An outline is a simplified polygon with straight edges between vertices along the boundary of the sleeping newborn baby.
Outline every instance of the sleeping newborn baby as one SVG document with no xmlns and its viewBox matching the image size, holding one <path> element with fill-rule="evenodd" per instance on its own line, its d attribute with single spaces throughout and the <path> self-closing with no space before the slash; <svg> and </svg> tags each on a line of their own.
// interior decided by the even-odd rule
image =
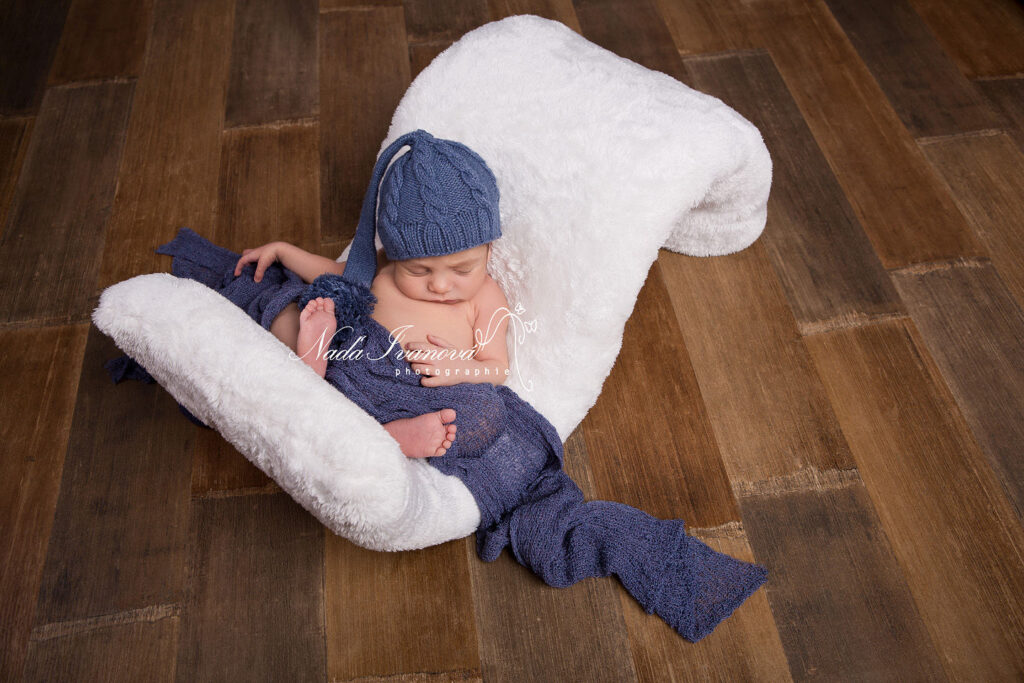
<svg viewBox="0 0 1024 683">
<path fill-rule="evenodd" d="M 508 373 L 506 338 L 508 303 L 498 283 L 486 272 L 492 244 L 488 243 L 446 255 L 389 261 L 384 253 L 377 254 L 379 269 L 370 286 L 376 302 L 371 316 L 389 331 L 415 372 L 422 373 L 422 386 L 437 386 L 466 382 L 503 383 Z M 311 299 L 300 313 L 296 303 L 289 303 L 274 319 L 269 330 L 323 378 L 327 369 L 330 342 L 337 330 L 334 302 L 329 296 Z M 383 425 L 408 457 L 442 457 L 456 436 L 455 410 L 448 408 L 414 417 L 394 420 Z M 285 242 L 274 242 L 245 251 L 235 266 L 234 275 L 239 277 L 246 264 L 255 263 L 254 282 L 260 283 L 268 267 L 276 261 L 310 283 L 323 273 L 343 274 L 346 263 L 327 259 Z"/>
<path fill-rule="evenodd" d="M 604 500 L 585 501 L 580 489 L 564 470 L 562 441 L 553 424 L 504 382 L 509 365 L 505 344 L 507 303 L 500 287 L 485 271 L 492 241 L 501 237 L 497 180 L 482 158 L 462 143 L 436 138 L 421 129 L 399 136 L 378 157 L 347 261 L 342 265 L 279 241 L 238 254 L 214 244 L 186 228 L 157 252 L 173 255 L 172 274 L 198 280 L 218 291 L 283 341 L 317 373 L 391 433 L 407 456 L 428 458 L 423 462 L 465 483 L 481 513 L 476 535 L 478 556 L 490 563 L 509 545 L 516 560 L 536 572 L 549 586 L 566 587 L 588 577 L 615 575 L 647 613 L 656 613 L 683 637 L 695 642 L 708 634 L 766 580 L 767 569 L 720 553 L 686 533 L 683 519 L 659 519 L 627 504 Z M 382 264 L 374 246 L 378 233 L 387 258 Z M 124 361 L 111 371 L 128 372 Z"/>
</svg>

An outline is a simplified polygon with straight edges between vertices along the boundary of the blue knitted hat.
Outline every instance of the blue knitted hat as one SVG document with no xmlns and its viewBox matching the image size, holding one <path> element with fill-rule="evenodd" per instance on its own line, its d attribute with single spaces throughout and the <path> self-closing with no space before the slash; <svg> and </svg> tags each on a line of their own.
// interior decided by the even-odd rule
<svg viewBox="0 0 1024 683">
<path fill-rule="evenodd" d="M 459 142 L 436 138 L 421 128 L 398 138 L 385 149 L 377 160 L 361 211 L 360 219 L 342 277 L 350 282 L 363 284 L 369 289 L 377 268 L 374 231 L 378 232 L 388 258 L 394 260 L 446 255 L 487 243 L 500 237 L 499 193 L 495 176 L 480 156 Z M 405 144 L 410 147 L 408 152 L 392 159 Z"/>
</svg>

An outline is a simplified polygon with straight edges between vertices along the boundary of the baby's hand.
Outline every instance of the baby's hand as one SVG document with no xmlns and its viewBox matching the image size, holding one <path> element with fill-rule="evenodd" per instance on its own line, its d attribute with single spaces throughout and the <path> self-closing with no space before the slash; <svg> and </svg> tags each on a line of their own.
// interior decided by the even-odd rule
<svg viewBox="0 0 1024 683">
<path fill-rule="evenodd" d="M 416 351 L 426 352 L 418 357 L 414 353 L 413 357 L 407 359 L 412 369 L 419 372 L 423 375 L 420 380 L 421 386 L 430 387 L 453 385 L 468 381 L 464 370 L 472 365 L 472 361 L 448 357 L 440 358 L 430 357 L 429 352 L 445 349 L 458 349 L 455 345 L 442 338 L 432 334 L 427 334 L 427 342 L 407 342 L 403 347 L 407 352 Z M 457 367 L 461 372 L 456 373 Z"/>
<path fill-rule="evenodd" d="M 254 274 L 254 282 L 260 282 L 266 269 L 279 258 L 279 254 L 280 242 L 273 242 L 251 249 L 245 249 L 235 267 L 234 274 L 236 277 L 240 275 L 242 269 L 247 263 L 254 262 L 258 263 Z"/>
</svg>

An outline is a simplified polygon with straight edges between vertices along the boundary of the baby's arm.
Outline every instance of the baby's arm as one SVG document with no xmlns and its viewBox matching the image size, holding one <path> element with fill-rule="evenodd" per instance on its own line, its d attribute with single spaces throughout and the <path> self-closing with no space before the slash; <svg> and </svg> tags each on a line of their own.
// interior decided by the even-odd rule
<svg viewBox="0 0 1024 683">
<path fill-rule="evenodd" d="M 506 373 L 509 367 L 506 339 L 508 324 L 508 302 L 501 288 L 496 281 L 490 280 L 482 289 L 476 298 L 477 315 L 473 325 L 475 349 L 474 359 L 480 362 L 482 368 L 488 368 L 494 373 L 492 383 L 503 384 L 507 377 Z"/>
<path fill-rule="evenodd" d="M 327 273 L 342 274 L 346 262 L 340 262 L 308 252 L 295 245 L 285 242 L 278 242 L 277 256 L 283 266 L 291 270 L 301 277 L 305 282 L 310 283 L 322 274 Z"/>
</svg>

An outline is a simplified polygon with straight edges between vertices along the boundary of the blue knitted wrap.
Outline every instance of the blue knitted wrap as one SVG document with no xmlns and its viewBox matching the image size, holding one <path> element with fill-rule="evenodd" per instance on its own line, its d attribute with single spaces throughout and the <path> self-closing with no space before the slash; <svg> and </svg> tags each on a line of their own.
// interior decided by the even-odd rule
<svg viewBox="0 0 1024 683">
<path fill-rule="evenodd" d="M 317 277 L 300 296 L 297 302 L 299 310 L 303 310 L 309 301 L 320 297 L 333 299 L 337 324 L 337 332 L 332 339 L 329 348 L 338 349 L 347 343 L 352 336 L 354 329 L 362 325 L 371 315 L 377 300 L 374 294 L 363 284 L 351 282 L 336 274 L 326 273 Z"/>
</svg>

